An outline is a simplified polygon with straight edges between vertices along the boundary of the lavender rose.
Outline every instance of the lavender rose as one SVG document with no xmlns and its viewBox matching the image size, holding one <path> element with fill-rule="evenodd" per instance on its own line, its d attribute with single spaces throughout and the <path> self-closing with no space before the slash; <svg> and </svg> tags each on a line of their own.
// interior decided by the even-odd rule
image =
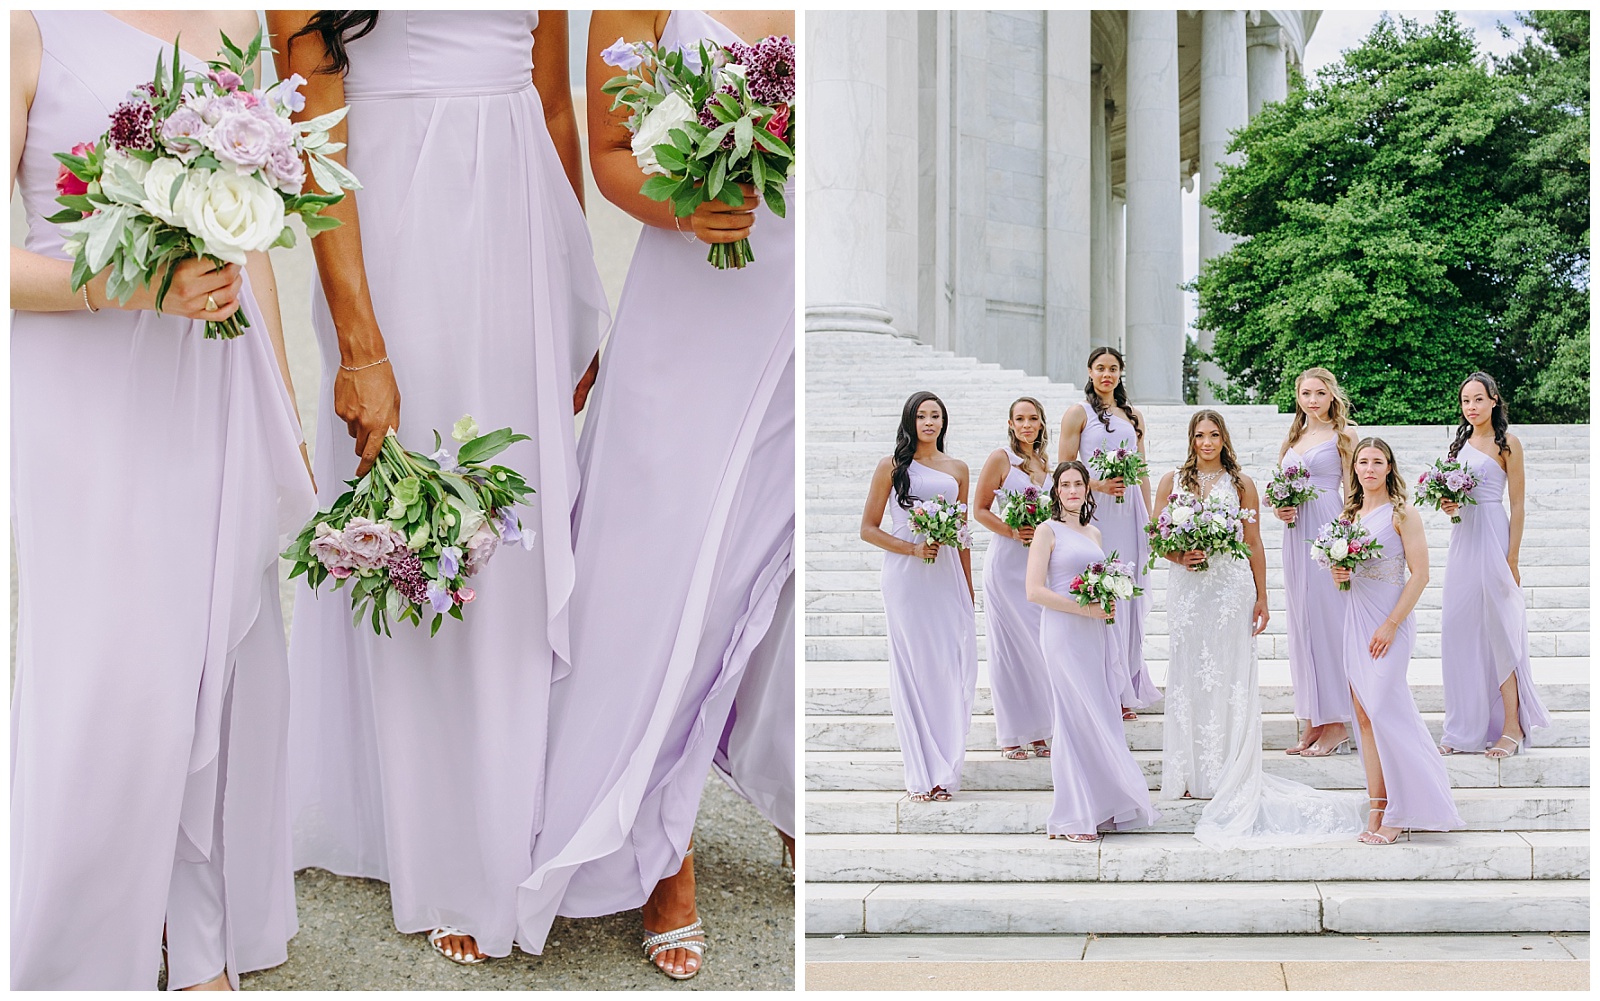
<svg viewBox="0 0 1600 1001">
<path fill-rule="evenodd" d="M 296 195 L 302 191 L 305 179 L 305 169 L 303 159 L 290 147 L 280 147 L 271 153 L 266 163 L 264 172 L 276 187 L 289 194 Z"/>
<path fill-rule="evenodd" d="M 162 123 L 161 135 L 168 147 L 178 154 L 180 158 L 186 161 L 201 152 L 210 128 L 199 114 L 187 106 L 181 106 Z"/>
<path fill-rule="evenodd" d="M 476 575 L 486 566 L 495 553 L 500 540 L 491 528 L 486 525 L 479 529 L 468 541 L 466 547 L 465 572 L 467 576 Z"/>
<path fill-rule="evenodd" d="M 270 123 L 249 112 L 227 115 L 215 125 L 205 138 L 206 145 L 212 149 L 220 161 L 234 165 L 239 174 L 247 174 L 266 166 L 273 152 L 280 144 L 279 136 Z"/>
<path fill-rule="evenodd" d="M 404 540 L 386 523 L 375 522 L 365 517 L 354 517 L 347 524 L 342 534 L 344 550 L 349 554 L 349 562 L 358 569 L 376 569 L 386 565 L 391 554 L 404 546 Z"/>
<path fill-rule="evenodd" d="M 322 564 L 338 577 L 347 577 L 354 564 L 352 555 L 346 546 L 342 534 L 325 522 L 317 525 L 310 549 Z"/>
</svg>

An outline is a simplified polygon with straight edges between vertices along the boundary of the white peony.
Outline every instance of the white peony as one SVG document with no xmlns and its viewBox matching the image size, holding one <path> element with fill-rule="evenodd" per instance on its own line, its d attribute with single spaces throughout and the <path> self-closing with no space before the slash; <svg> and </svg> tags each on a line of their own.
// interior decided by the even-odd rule
<svg viewBox="0 0 1600 1001">
<path fill-rule="evenodd" d="M 675 91 L 666 96 L 659 104 L 644 115 L 632 140 L 631 148 L 639 168 L 647 174 L 665 174 L 670 173 L 659 164 L 653 151 L 655 145 L 670 143 L 669 131 L 697 118 L 695 110 L 680 94 Z"/>
<path fill-rule="evenodd" d="M 1175 505 L 1171 510 L 1171 520 L 1172 524 L 1180 526 L 1189 524 L 1193 521 L 1195 512 L 1193 508 L 1181 505 Z"/>
<path fill-rule="evenodd" d="M 1132 597 L 1133 585 L 1131 578 L 1119 575 L 1111 578 L 1109 584 L 1109 588 L 1116 598 L 1125 600 Z"/>
<path fill-rule="evenodd" d="M 145 196 L 139 205 L 142 209 L 168 225 L 184 227 L 186 223 L 182 210 L 182 189 L 176 204 L 170 198 L 171 190 L 175 181 L 187 172 L 185 165 L 177 159 L 162 157 L 151 164 L 143 180 Z"/>
<path fill-rule="evenodd" d="M 192 173 L 177 201 L 183 210 L 185 227 L 195 236 L 204 241 L 206 253 L 227 262 L 244 265 L 247 252 L 267 250 L 279 236 L 284 224 L 284 208 L 281 196 L 253 175 L 242 176 L 231 171 Z"/>
<path fill-rule="evenodd" d="M 1344 559 L 1349 553 L 1349 546 L 1348 541 L 1342 538 L 1334 539 L 1329 548 L 1329 555 L 1331 559 L 1336 560 Z"/>
</svg>

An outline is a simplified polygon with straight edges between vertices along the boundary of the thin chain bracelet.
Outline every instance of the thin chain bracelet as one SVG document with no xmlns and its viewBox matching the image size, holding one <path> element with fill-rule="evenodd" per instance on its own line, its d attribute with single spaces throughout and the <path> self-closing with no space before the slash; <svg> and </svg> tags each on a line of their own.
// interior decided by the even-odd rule
<svg viewBox="0 0 1600 1001">
<path fill-rule="evenodd" d="M 688 244 L 696 242 L 697 238 L 693 232 L 692 228 L 686 233 L 679 224 L 680 217 L 674 215 L 674 222 L 675 228 Z"/>
<path fill-rule="evenodd" d="M 338 366 L 342 371 L 353 372 L 357 372 L 390 362 L 388 356 L 384 357 L 376 361 L 363 365 L 351 367 L 342 363 Z"/>
<path fill-rule="evenodd" d="M 100 310 L 92 305 L 89 298 L 87 283 L 81 289 L 82 297 L 87 310 L 92 313 L 98 313 Z"/>
</svg>

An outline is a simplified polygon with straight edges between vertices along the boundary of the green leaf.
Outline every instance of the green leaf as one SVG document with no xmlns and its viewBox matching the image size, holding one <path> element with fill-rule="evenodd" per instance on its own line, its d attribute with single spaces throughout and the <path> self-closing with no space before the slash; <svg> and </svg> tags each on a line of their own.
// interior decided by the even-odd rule
<svg viewBox="0 0 1600 1001">
<path fill-rule="evenodd" d="M 313 237 L 338 227 L 343 224 L 339 219 L 315 213 L 302 213 L 301 218 L 309 235 Z"/>
<path fill-rule="evenodd" d="M 664 175 L 651 175 L 640 189 L 640 193 L 646 197 L 656 201 L 663 201 L 670 197 L 678 184 L 678 180 L 670 176 Z"/>
<path fill-rule="evenodd" d="M 722 191 L 726 176 L 728 158 L 725 152 L 716 156 L 712 162 L 709 175 L 705 186 L 709 195 L 714 197 Z"/>
<path fill-rule="evenodd" d="M 680 174 L 687 168 L 686 158 L 679 152 L 675 146 L 668 144 L 660 144 L 652 147 L 658 162 L 663 167 L 676 174 Z"/>
<path fill-rule="evenodd" d="M 774 183 L 767 186 L 764 190 L 764 197 L 768 208 L 775 215 L 781 218 L 786 217 L 786 205 L 782 185 Z"/>
</svg>

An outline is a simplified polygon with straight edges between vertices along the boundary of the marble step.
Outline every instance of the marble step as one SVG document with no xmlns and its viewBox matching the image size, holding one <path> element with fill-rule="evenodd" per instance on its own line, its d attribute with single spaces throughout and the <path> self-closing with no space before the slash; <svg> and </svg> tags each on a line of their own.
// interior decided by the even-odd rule
<svg viewBox="0 0 1600 1001">
<path fill-rule="evenodd" d="M 1033 834 L 807 834 L 806 879 L 819 882 L 986 883 L 1023 882 L 1226 882 L 1360 880 L 1581 880 L 1589 877 L 1589 834 L 1588 830 L 1525 832 L 1418 832 L 1377 854 L 1353 836 L 1329 843 L 1225 850 L 1206 847 L 1186 833 L 1112 834 L 1093 844 L 1077 844 Z"/>
<path fill-rule="evenodd" d="M 860 716 L 807 716 L 803 723 L 804 746 L 807 751 L 894 750 L 900 746 L 891 716 L 874 715 Z M 1551 711 L 1551 726 L 1535 735 L 1535 749 L 1557 747 L 1588 747 L 1590 743 L 1588 710 Z M 1130 746 L 1133 750 L 1160 750 L 1163 741 L 1164 713 L 1141 713 L 1138 720 L 1122 723 Z M 1296 721 L 1292 713 L 1262 713 L 1262 747 L 1267 750 L 1288 748 L 1297 742 L 1298 736 Z M 994 718 L 991 714 L 973 717 L 967 740 L 968 750 L 998 748 Z M 1423 712 L 1422 717 L 1436 743 L 1442 738 L 1443 712 Z"/>
<path fill-rule="evenodd" d="M 1042 835 L 1053 804 L 1053 792 L 1046 790 L 963 791 L 949 802 L 911 802 L 902 790 L 808 791 L 805 797 L 805 829 L 809 836 L 828 834 L 981 834 Z M 1468 831 L 1588 831 L 1590 821 L 1590 790 L 1586 788 L 1525 788 L 1467 787 L 1454 790 L 1453 796 Z M 1178 799 L 1158 802 L 1162 821 L 1146 830 L 1150 833 L 1191 833 L 1207 801 Z"/>
<path fill-rule="evenodd" d="M 886 715 L 890 713 L 887 662 L 810 663 L 805 666 L 804 715 Z M 1590 703 L 1589 665 L 1586 658 L 1532 658 L 1532 676 L 1547 709 L 1554 711 L 1587 709 Z M 1293 713 L 1293 690 L 1287 660 L 1258 660 L 1258 685 L 1263 712 Z M 1407 675 L 1411 690 L 1420 712 L 1443 712 L 1442 662 L 1438 659 L 1413 658 Z M 984 662 L 979 667 L 973 712 L 979 716 L 994 711 L 988 665 Z M 1167 661 L 1145 661 L 1156 687 L 1164 689 Z M 1161 713 L 1162 700 L 1140 712 Z"/>
<path fill-rule="evenodd" d="M 1541 747 L 1507 759 L 1488 759 L 1481 755 L 1454 755 L 1443 758 L 1453 788 L 1560 788 L 1587 787 L 1590 782 L 1590 749 L 1586 747 Z M 809 751 L 804 758 L 805 787 L 808 791 L 905 790 L 904 763 L 899 750 L 874 751 Z M 993 750 L 968 751 L 962 770 L 963 791 L 1048 790 L 1052 788 L 1048 759 L 1006 760 Z M 1262 750 L 1263 771 L 1325 789 L 1365 789 L 1365 778 L 1358 755 L 1338 755 L 1308 759 L 1284 754 L 1281 750 Z M 1160 786 L 1160 750 L 1137 750 L 1132 752 L 1152 791 Z"/>
<path fill-rule="evenodd" d="M 1589 926 L 1589 885 L 1587 880 L 1485 880 L 1327 882 L 931 883 L 806 883 L 805 924 L 806 934 L 1251 934 L 1513 932 L 1587 931 Z"/>
</svg>

